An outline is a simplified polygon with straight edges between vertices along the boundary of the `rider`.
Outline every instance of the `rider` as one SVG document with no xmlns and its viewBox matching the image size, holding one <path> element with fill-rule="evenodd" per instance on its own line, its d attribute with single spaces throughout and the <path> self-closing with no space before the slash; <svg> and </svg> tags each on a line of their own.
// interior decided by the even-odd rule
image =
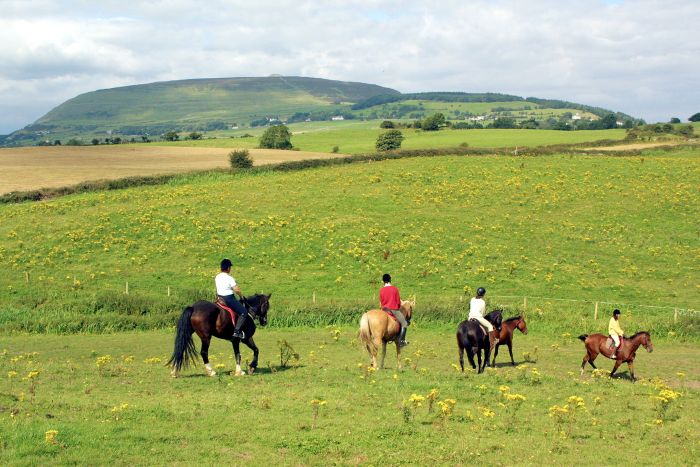
<svg viewBox="0 0 700 467">
<path fill-rule="evenodd" d="M 233 337 L 244 339 L 245 337 L 244 333 L 241 329 L 248 314 L 248 310 L 240 301 L 235 298 L 234 293 L 242 297 L 242 293 L 240 288 L 233 277 L 230 275 L 232 263 L 228 258 L 221 261 L 221 272 L 215 278 L 217 294 L 226 304 L 229 307 L 235 311 L 238 316 L 237 322 L 233 333 Z"/>
<path fill-rule="evenodd" d="M 486 304 L 483 298 L 486 292 L 486 291 L 483 287 L 479 287 L 476 292 L 476 296 L 471 299 L 470 304 L 470 309 L 468 319 L 476 319 L 482 326 L 486 328 L 488 333 L 490 346 L 493 350 L 499 339 L 496 331 L 491 323 L 487 320 L 484 317 L 486 310 Z"/>
<path fill-rule="evenodd" d="M 624 331 L 622 330 L 618 321 L 621 313 L 619 309 L 615 309 L 611 318 L 609 322 L 609 334 L 613 340 L 615 344 L 615 350 L 613 353 L 612 357 L 616 357 L 616 354 L 621 344 L 621 339 L 624 335 Z"/>
<path fill-rule="evenodd" d="M 391 276 L 388 274 L 384 274 L 382 278 L 384 285 L 380 290 L 380 304 L 382 309 L 390 311 L 396 318 L 400 324 L 399 345 L 402 347 L 408 345 L 408 343 L 405 339 L 408 323 L 400 309 L 401 305 L 401 301 L 398 288 L 391 284 Z"/>
</svg>

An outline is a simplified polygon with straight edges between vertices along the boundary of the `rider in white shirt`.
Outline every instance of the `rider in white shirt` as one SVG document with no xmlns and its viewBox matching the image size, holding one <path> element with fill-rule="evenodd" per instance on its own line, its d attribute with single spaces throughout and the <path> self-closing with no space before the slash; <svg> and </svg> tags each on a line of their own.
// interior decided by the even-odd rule
<svg viewBox="0 0 700 467">
<path fill-rule="evenodd" d="M 232 263 L 228 258 L 221 261 L 221 272 L 215 278 L 216 291 L 218 296 L 222 298 L 226 305 L 235 311 L 238 317 L 234 331 L 232 336 L 242 339 L 246 337 L 241 329 L 247 317 L 248 313 L 247 309 L 240 301 L 236 299 L 234 293 L 242 297 L 242 293 L 234 278 L 230 275 Z"/>
<path fill-rule="evenodd" d="M 497 332 L 492 324 L 483 317 L 486 313 L 486 304 L 483 298 L 487 290 L 480 286 L 477 290 L 476 296 L 470 300 L 470 309 L 468 319 L 476 319 L 481 325 L 487 329 L 490 345 L 492 349 L 498 342 Z"/>
</svg>

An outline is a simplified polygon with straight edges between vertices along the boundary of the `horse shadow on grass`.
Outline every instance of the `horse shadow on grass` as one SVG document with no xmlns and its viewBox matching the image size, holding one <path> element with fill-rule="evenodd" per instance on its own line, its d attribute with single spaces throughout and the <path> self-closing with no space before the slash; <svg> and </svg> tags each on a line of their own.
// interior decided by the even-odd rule
<svg viewBox="0 0 700 467">
<path fill-rule="evenodd" d="M 294 366 L 288 366 L 284 367 L 280 366 L 272 367 L 258 367 L 252 375 L 246 371 L 245 376 L 268 375 L 280 372 L 286 372 L 286 371 L 304 367 L 304 365 L 296 365 Z M 204 373 L 195 373 L 191 374 L 182 374 L 178 375 L 178 379 L 195 378 L 211 378 L 210 376 Z M 217 370 L 216 376 L 222 376 L 233 377 L 235 372 L 234 370 Z"/>
</svg>

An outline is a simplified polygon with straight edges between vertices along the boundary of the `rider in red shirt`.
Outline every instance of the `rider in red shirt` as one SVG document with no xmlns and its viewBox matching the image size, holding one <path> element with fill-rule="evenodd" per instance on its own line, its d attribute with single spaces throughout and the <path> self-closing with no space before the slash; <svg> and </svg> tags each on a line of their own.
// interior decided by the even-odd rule
<svg viewBox="0 0 700 467">
<path fill-rule="evenodd" d="M 408 343 L 405 339 L 408 323 L 400 310 L 401 306 L 401 301 L 398 288 L 391 284 L 391 276 L 388 274 L 384 274 L 383 277 L 384 286 L 380 290 L 380 304 L 383 310 L 391 311 L 396 318 L 400 325 L 399 345 L 402 347 L 408 345 Z"/>
</svg>

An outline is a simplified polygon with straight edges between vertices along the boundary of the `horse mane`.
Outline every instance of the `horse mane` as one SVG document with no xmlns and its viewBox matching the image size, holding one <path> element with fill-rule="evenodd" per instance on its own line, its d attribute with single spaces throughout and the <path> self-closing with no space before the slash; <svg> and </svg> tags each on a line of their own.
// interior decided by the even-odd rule
<svg viewBox="0 0 700 467">
<path fill-rule="evenodd" d="M 649 332 L 645 331 L 640 331 L 627 338 L 628 339 L 634 339 L 634 338 L 639 336 L 640 335 L 645 334 L 648 336 L 650 336 Z"/>
<path fill-rule="evenodd" d="M 505 321 L 504 319 L 504 323 L 518 320 L 522 317 L 520 316 L 515 316 L 513 317 L 507 318 Z"/>
</svg>

